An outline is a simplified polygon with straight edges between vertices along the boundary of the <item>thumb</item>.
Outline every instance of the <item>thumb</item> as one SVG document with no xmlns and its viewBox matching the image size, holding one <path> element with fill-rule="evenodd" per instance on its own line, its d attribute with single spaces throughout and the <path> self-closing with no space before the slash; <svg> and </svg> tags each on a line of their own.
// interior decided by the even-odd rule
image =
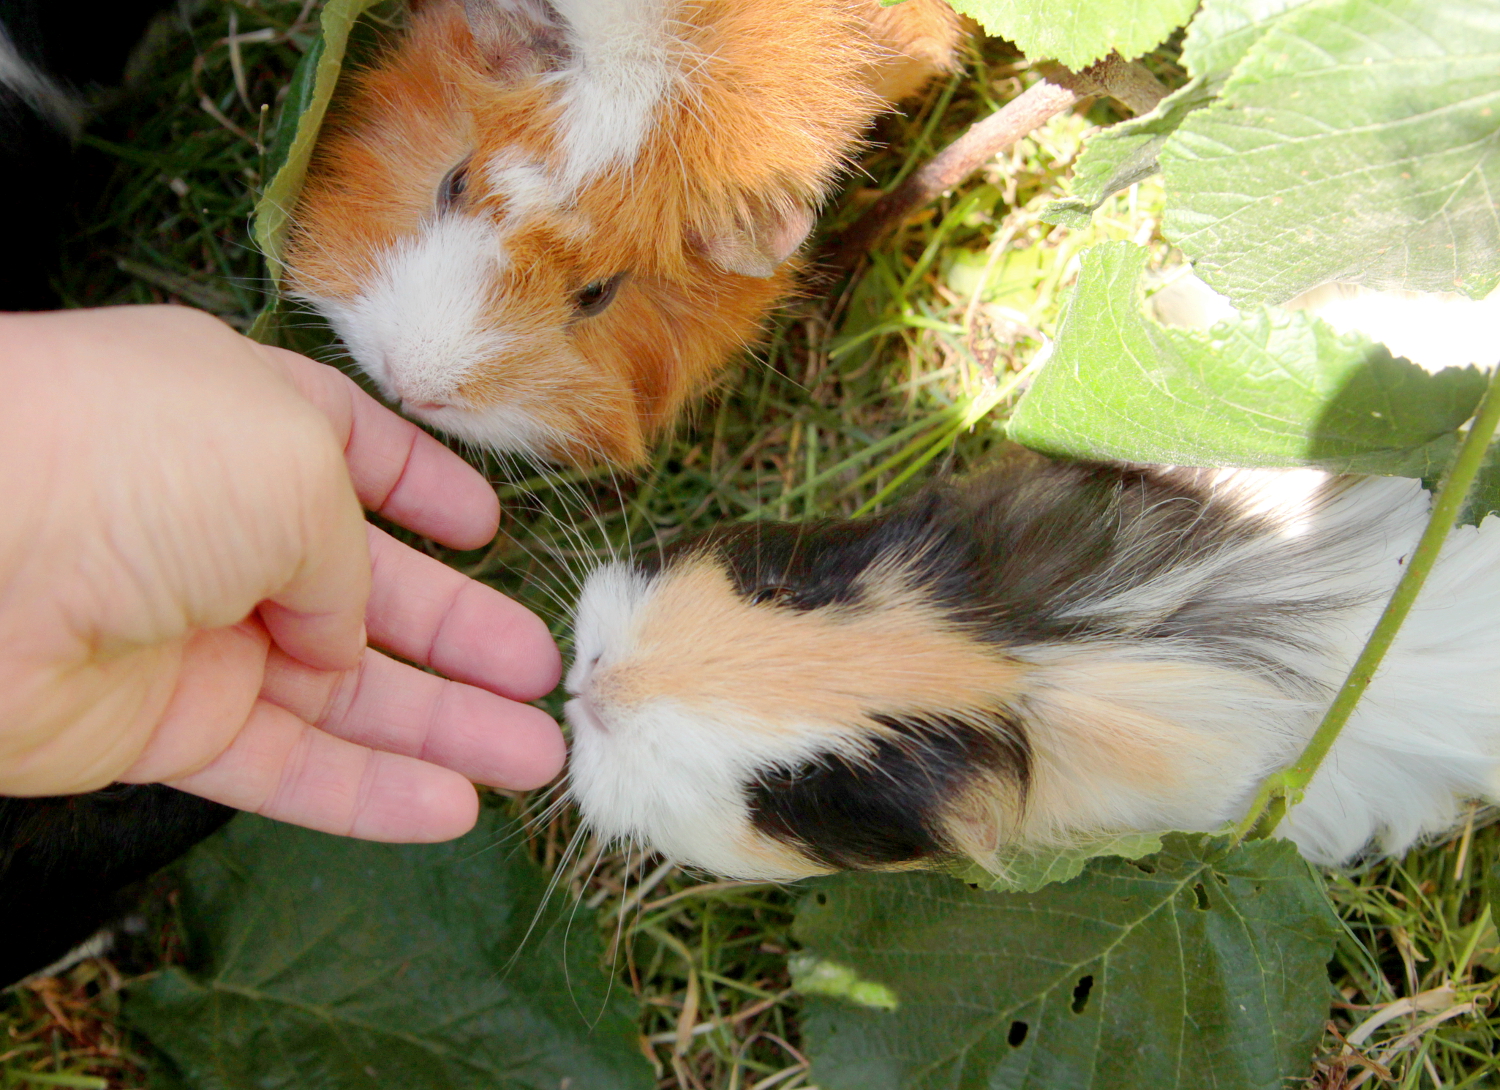
<svg viewBox="0 0 1500 1090">
<path fill-rule="evenodd" d="M 259 605 L 258 612 L 273 641 L 288 655 L 318 670 L 342 670 L 354 668 L 366 643 L 364 617 L 371 584 L 371 564 L 365 520 L 340 452 L 332 443 L 330 434 L 331 459 L 303 490 L 297 525 L 300 541 L 301 560 L 290 580 Z"/>
</svg>

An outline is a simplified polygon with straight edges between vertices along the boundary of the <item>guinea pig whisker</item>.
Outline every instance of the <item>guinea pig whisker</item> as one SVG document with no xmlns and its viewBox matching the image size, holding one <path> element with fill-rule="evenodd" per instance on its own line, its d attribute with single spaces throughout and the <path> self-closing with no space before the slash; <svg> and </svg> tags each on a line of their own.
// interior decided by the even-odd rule
<svg viewBox="0 0 1500 1090">
<path fill-rule="evenodd" d="M 505 977 L 513 967 L 544 915 L 563 877 L 567 872 L 570 859 L 578 849 L 586 830 L 580 826 L 569 839 L 545 888 L 526 930 L 499 973 L 501 978 Z M 577 907 L 575 901 L 575 909 L 565 926 L 563 942 L 565 948 Z M 564 957 L 564 970 L 571 998 L 572 994 L 571 980 L 567 978 L 567 963 Z"/>
</svg>

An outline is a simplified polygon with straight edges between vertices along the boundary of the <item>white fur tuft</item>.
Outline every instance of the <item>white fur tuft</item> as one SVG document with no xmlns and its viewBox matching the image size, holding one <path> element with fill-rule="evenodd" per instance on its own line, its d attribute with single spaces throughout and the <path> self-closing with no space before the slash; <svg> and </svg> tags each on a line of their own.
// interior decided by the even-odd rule
<svg viewBox="0 0 1500 1090">
<path fill-rule="evenodd" d="M 362 367 L 390 400 L 455 404 L 461 384 L 507 345 L 507 338 L 489 327 L 485 309 L 496 275 L 507 260 L 493 227 L 483 220 L 451 215 L 430 221 L 416 237 L 402 240 L 383 255 L 378 272 L 351 303 L 308 297 L 328 318 Z"/>
<path fill-rule="evenodd" d="M 50 76 L 27 61 L 20 53 L 0 24 L 0 85 L 12 91 L 69 137 L 76 138 L 81 130 L 85 112 L 81 101 Z"/>
<path fill-rule="evenodd" d="M 523 221 L 534 213 L 553 209 L 556 204 L 556 181 L 541 161 L 509 151 L 496 153 L 486 165 L 487 179 L 495 192 L 505 197 L 507 201 L 505 217 L 507 223 L 514 224 Z"/>
<path fill-rule="evenodd" d="M 553 6 L 568 24 L 573 57 L 557 78 L 563 80 L 562 144 L 564 151 L 563 183 L 572 191 L 610 167 L 634 162 L 674 77 L 668 28 L 670 0 L 554 0 Z"/>
</svg>

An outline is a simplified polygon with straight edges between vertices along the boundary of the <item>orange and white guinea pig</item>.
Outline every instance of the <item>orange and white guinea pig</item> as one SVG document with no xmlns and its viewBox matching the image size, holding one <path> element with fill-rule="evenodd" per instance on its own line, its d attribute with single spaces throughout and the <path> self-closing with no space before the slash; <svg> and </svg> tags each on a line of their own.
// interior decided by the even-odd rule
<svg viewBox="0 0 1500 1090">
<path fill-rule="evenodd" d="M 421 0 L 396 46 L 358 77 L 322 139 L 295 214 L 285 258 L 292 293 L 324 314 L 383 394 L 421 421 L 482 447 L 580 463 L 641 461 L 648 441 L 758 333 L 768 309 L 788 293 L 816 209 L 874 115 L 953 63 L 961 22 L 942 0 L 912 0 L 884 10 L 873 0 Z"/>
<path fill-rule="evenodd" d="M 790 524 L 759 522 L 723 528 L 654 556 L 598 568 L 581 590 L 566 712 L 573 731 L 568 790 L 597 834 L 649 846 L 684 864 L 733 877 L 785 880 L 846 868 L 897 869 L 965 856 L 986 864 L 1008 845 L 1044 847 L 1106 832 L 1212 829 L 1241 816 L 1263 778 L 1301 752 L 1371 629 L 1426 524 L 1430 497 L 1414 479 L 1332 477 L 1315 471 L 1206 470 L 1058 462 L 1020 451 L 972 479 L 938 483 L 879 517 Z M 1379 674 L 1282 831 L 1312 860 L 1338 864 L 1371 847 L 1393 853 L 1452 824 L 1464 798 L 1497 798 L 1500 764 L 1500 517 L 1455 530 Z"/>
</svg>

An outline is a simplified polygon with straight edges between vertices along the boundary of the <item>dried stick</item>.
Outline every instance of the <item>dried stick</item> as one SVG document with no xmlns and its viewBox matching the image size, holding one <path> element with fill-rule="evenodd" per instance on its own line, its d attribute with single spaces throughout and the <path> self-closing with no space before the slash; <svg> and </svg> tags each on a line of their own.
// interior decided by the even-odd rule
<svg viewBox="0 0 1500 1090">
<path fill-rule="evenodd" d="M 826 260 L 840 274 L 853 269 L 876 243 L 914 211 L 955 186 L 987 161 L 1056 115 L 1089 97 L 1108 94 L 1136 113 L 1148 112 L 1168 91 L 1141 65 L 1112 55 L 1077 73 L 1058 66 L 1049 66 L 1046 77 L 993 114 L 975 123 L 970 129 L 894 189 L 882 196 L 846 231 Z"/>
</svg>

